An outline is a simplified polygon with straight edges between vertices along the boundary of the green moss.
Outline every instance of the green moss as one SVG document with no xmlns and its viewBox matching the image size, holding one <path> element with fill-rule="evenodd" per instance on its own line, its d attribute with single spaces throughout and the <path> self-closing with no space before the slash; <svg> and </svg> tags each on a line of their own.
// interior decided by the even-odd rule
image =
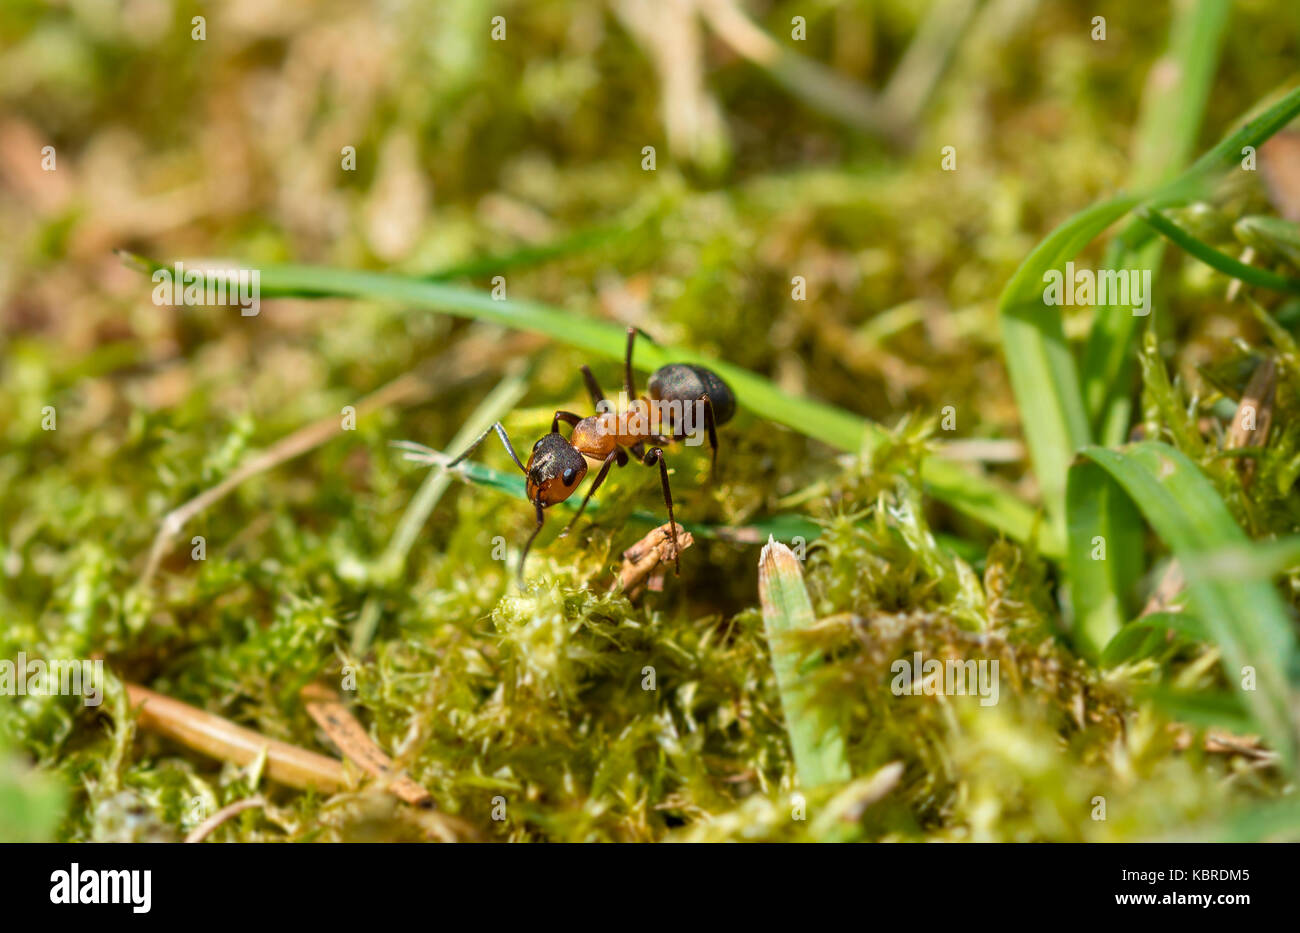
<svg viewBox="0 0 1300 933">
<path fill-rule="evenodd" d="M 806 108 L 753 68 L 708 45 L 707 90 L 725 114 L 726 146 L 698 165 L 670 150 L 650 59 L 601 3 L 500 3 L 516 41 L 505 49 L 485 39 L 482 3 L 392 3 L 387 30 L 361 17 L 337 56 L 329 3 L 312 4 L 311 26 L 250 42 L 212 30 L 201 69 L 183 30 L 107 36 L 78 9 L 0 11 L 1 63 L 28 83 L 0 86 L 11 119 L 56 144 L 68 201 L 48 203 L 16 183 L 0 207 L 8 249 L 0 259 L 0 658 L 102 655 L 111 674 L 102 708 L 68 697 L 0 697 L 0 838 L 178 839 L 215 809 L 258 792 L 269 801 L 219 828 L 214 839 L 809 840 L 1139 840 L 1281 792 L 1284 779 L 1266 764 L 1196 751 L 1144 691 L 1157 685 L 1214 695 L 1223 686 L 1210 647 L 1181 642 L 1103 675 L 1070 652 L 1058 569 L 923 496 L 917 473 L 921 453 L 951 439 L 1020 438 L 992 303 L 1021 260 L 1058 220 L 1126 182 L 1135 103 L 1166 31 L 1159 6 L 1105 3 L 1112 38 L 1101 55 L 1078 26 L 1097 11 L 1081 1 L 1043 5 L 1032 18 L 969 30 L 908 151 L 896 154 Z M 388 575 L 374 568 L 424 476 L 388 446 L 400 438 L 443 447 L 518 356 L 531 360 L 526 399 L 504 422 L 524 449 L 559 409 L 587 409 L 577 366 L 590 361 L 607 390 L 621 383 L 620 368 L 551 344 L 512 344 L 502 330 L 376 303 L 280 300 L 249 320 L 214 309 L 153 307 L 145 285 L 106 256 L 111 244 L 162 257 L 210 255 L 444 274 L 481 289 L 505 274 L 511 295 L 639 326 L 891 427 L 870 455 L 845 457 L 748 412 L 723 429 L 719 481 L 698 449 L 669 454 L 678 517 L 724 527 L 796 512 L 821 525 L 803 566 L 819 624 L 798 639 L 825 658 L 810 682 L 819 703 L 844 726 L 852 783 L 798 788 L 757 597 L 758 545 L 698 537 L 675 576 L 634 604 L 608 590 L 620 554 L 646 530 L 631 513 L 663 511 L 655 470 L 615 470 L 594 511 L 564 540 L 557 509 L 530 558 L 528 590 L 514 587 L 513 563 L 534 519 L 528 506 L 490 489 L 454 484 L 432 513 L 403 567 Z M 1253 538 L 1296 532 L 1300 393 L 1294 347 L 1192 261 L 1170 256 L 1142 365 L 1142 426 L 1200 464 Z M 222 765 L 134 727 L 120 680 L 140 682 L 278 739 L 334 755 L 297 696 L 317 678 L 339 686 L 377 742 L 435 797 L 434 812 L 415 811 L 365 787 L 326 799 L 273 786 L 258 767 Z M 250 480 L 187 525 L 148 587 L 138 583 L 161 518 L 278 440 L 412 370 L 427 376 L 425 397 L 372 414 L 326 443 Z M 920 5 L 893 2 L 811 10 L 808 53 L 862 82 L 879 83 L 903 54 Z M 1296 38 L 1272 27 L 1275 3 L 1237 9 L 1204 124 L 1217 130 L 1291 74 Z M 1249 487 L 1217 444 L 1254 362 L 1267 353 L 1280 359 L 1274 431 Z M 922 657 L 1000 663 L 1000 700 L 895 694 L 893 663 Z M 1240 179 L 1204 214 L 1178 215 L 1233 255 L 1260 227 L 1237 222 L 1270 211 L 1263 193 Z M 1037 480 L 1019 460 L 981 468 L 1033 503 Z M 352 654 L 352 630 L 367 599 L 379 607 L 368 653 Z M 163 207 L 184 196 L 192 222 L 162 227 Z M 341 144 L 358 147 L 358 172 L 332 171 Z M 755 4 L 777 36 L 792 10 Z M 1294 254 L 1280 247 L 1259 261 L 1289 275 Z M 958 147 L 958 172 L 936 170 L 943 145 Z M 271 111 L 263 105 L 266 74 L 283 83 Z M 641 171 L 641 146 L 658 147 L 658 171 Z M 385 241 L 384 218 L 411 234 L 397 246 Z M 513 470 L 501 450 L 482 448 L 485 463 Z M 938 427 L 946 405 L 957 409 L 956 435 Z M 1300 574 L 1288 575 L 1286 599 L 1300 607 Z M 1082 309 L 1065 322 L 1076 337 L 1091 321 Z M 213 114 L 201 133 L 176 114 Z M 59 429 L 41 430 L 42 408 L 53 405 Z M 1255 294 L 1287 326 L 1283 302 Z M 793 276 L 807 279 L 807 301 L 792 297 Z M 411 187 L 384 194 L 389 170 Z"/>
</svg>

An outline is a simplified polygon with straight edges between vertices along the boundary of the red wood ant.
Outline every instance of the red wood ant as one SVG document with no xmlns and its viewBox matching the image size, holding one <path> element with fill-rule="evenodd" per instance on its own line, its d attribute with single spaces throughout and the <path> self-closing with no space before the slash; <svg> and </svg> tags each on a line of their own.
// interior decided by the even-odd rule
<svg viewBox="0 0 1300 933">
<path fill-rule="evenodd" d="M 597 414 L 587 417 L 561 410 L 555 412 L 550 432 L 535 442 L 526 465 L 519 458 L 502 424 L 498 421 L 482 433 L 466 451 L 446 465 L 449 469 L 467 458 L 494 430 L 511 458 L 526 476 L 526 494 L 536 511 L 536 527 L 525 544 L 517 572 L 522 583 L 525 558 L 544 524 L 544 510 L 569 498 L 588 471 L 587 457 L 602 464 L 581 505 L 560 536 L 566 536 L 614 465 L 626 466 L 630 454 L 648 467 L 658 465 L 673 543 L 675 568 L 679 573 L 677 534 L 667 468 L 661 446 L 685 439 L 692 420 L 686 416 L 687 406 L 699 406 L 712 453 L 712 470 L 716 473 L 718 427 L 728 422 L 735 413 L 735 398 L 729 387 L 710 369 L 680 362 L 663 366 L 650 376 L 646 398 L 635 397 L 632 361 L 638 328 L 628 327 L 624 390 L 629 400 L 635 399 L 626 412 L 616 411 L 603 393 L 589 367 L 582 366 L 583 376 Z M 568 440 L 558 432 L 561 421 L 573 427 Z"/>
</svg>

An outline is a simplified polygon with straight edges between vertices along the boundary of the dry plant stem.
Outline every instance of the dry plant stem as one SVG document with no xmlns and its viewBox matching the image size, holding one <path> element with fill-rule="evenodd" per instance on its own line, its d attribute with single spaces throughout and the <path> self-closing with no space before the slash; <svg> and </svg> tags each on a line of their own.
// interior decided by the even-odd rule
<svg viewBox="0 0 1300 933">
<path fill-rule="evenodd" d="M 336 414 L 331 414 L 296 431 L 261 453 L 246 461 L 219 483 L 167 514 L 163 519 L 152 546 L 146 568 L 140 580 L 141 587 L 148 586 L 174 538 L 190 520 L 231 493 L 248 479 L 319 446 L 341 430 L 341 418 Z M 388 406 L 412 401 L 425 391 L 425 383 L 413 373 L 407 373 L 359 401 L 355 407 L 357 418 Z"/>
<path fill-rule="evenodd" d="M 432 800 L 427 790 L 396 769 L 392 761 L 369 736 L 361 724 L 342 703 L 338 695 L 322 685 L 310 684 L 301 691 L 308 713 L 345 757 L 373 776 L 386 782 L 387 790 L 404 801 L 419 806 L 431 806 Z"/>
<path fill-rule="evenodd" d="M 265 799 L 259 795 L 232 803 L 221 809 L 205 820 L 185 837 L 184 843 L 198 843 L 203 841 L 222 824 L 245 810 L 264 807 L 266 803 Z"/>
<path fill-rule="evenodd" d="M 343 764 L 337 760 L 267 737 L 217 716 L 135 684 L 125 683 L 131 705 L 138 708 L 140 728 L 164 735 L 198 752 L 243 766 L 253 762 L 265 749 L 268 777 L 275 782 L 299 789 L 313 789 L 322 793 L 335 793 L 348 786 Z"/>
<path fill-rule="evenodd" d="M 725 121 L 718 104 L 708 92 L 705 78 L 703 37 L 693 0 L 664 0 L 651 4 L 638 0 L 617 0 L 612 7 L 625 27 L 651 56 L 659 77 L 662 116 L 671 151 L 708 167 L 728 149 Z"/>
<path fill-rule="evenodd" d="M 938 446 L 942 456 L 957 461 L 983 463 L 1017 463 L 1024 460 L 1026 451 L 1023 442 L 1016 440 L 1008 440 L 974 438 L 963 440 L 944 442 Z"/>
<path fill-rule="evenodd" d="M 891 77 L 881 97 L 882 106 L 907 126 L 918 121 L 925 104 L 943 73 L 959 40 L 964 36 L 977 7 L 977 0 L 941 0 L 932 7 Z"/>
<path fill-rule="evenodd" d="M 1243 284 L 1241 279 L 1233 278 L 1229 283 L 1225 294 L 1227 301 L 1231 302 L 1236 300 L 1242 290 Z M 1240 261 L 1244 264 L 1249 265 L 1253 263 L 1255 256 L 1255 251 L 1253 247 L 1246 247 L 1243 251 L 1240 257 Z"/>
<path fill-rule="evenodd" d="M 1211 728 L 1205 731 L 1202 744 L 1203 751 L 1211 754 L 1238 755 L 1257 761 L 1270 763 L 1277 760 L 1276 753 L 1262 745 L 1259 737 L 1251 735 L 1242 736 L 1233 734 L 1217 728 Z M 1196 733 L 1194 729 L 1180 723 L 1169 723 L 1169 729 L 1173 737 L 1174 747 L 1180 751 L 1186 751 L 1194 745 Z"/>
<path fill-rule="evenodd" d="M 1171 560 L 1155 590 L 1151 595 L 1138 617 L 1143 617 L 1167 610 L 1184 589 L 1185 579 L 1180 566 L 1176 560 Z"/>
<path fill-rule="evenodd" d="M 874 95 L 829 68 L 786 49 L 749 19 L 733 0 L 695 0 L 703 16 L 716 34 L 735 52 L 769 73 L 778 83 L 816 109 L 862 132 L 883 138 L 897 146 L 907 140 L 907 126 Z"/>
<path fill-rule="evenodd" d="M 1251 447 L 1262 447 L 1266 445 L 1271 426 L 1277 374 L 1276 365 L 1272 358 L 1266 358 L 1255 370 L 1242 396 L 1227 439 L 1227 448 L 1232 449 Z M 1248 487 L 1253 479 L 1256 465 L 1254 459 L 1246 458 L 1238 464 L 1244 486 Z"/>
<path fill-rule="evenodd" d="M 173 540 L 190 520 L 231 493 L 248 479 L 314 449 L 342 431 L 340 416 L 332 414 L 299 429 L 241 465 L 221 482 L 168 513 L 161 523 L 153 543 L 145 570 L 139 582 L 141 588 L 148 587 Z M 488 340 L 477 346 L 477 352 L 463 348 L 445 354 L 428 367 L 406 373 L 358 401 L 355 406 L 357 418 L 389 406 L 411 404 L 427 396 L 436 377 L 440 375 L 453 382 L 477 372 L 494 361 L 512 358 L 513 354 L 540 343 L 535 337 L 521 341 Z"/>
<path fill-rule="evenodd" d="M 670 525 L 666 523 L 651 531 L 635 544 L 623 552 L 623 563 L 617 580 L 611 588 L 611 592 L 621 590 L 631 599 L 635 599 L 645 590 L 651 575 L 663 565 L 671 564 L 677 555 L 693 544 L 693 536 L 679 524 L 676 526 L 679 549 L 674 552 Z"/>
</svg>

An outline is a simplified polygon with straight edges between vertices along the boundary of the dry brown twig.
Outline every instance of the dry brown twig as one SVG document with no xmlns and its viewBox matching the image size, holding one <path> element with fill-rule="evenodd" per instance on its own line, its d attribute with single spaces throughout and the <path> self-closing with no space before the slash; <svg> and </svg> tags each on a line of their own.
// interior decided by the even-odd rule
<svg viewBox="0 0 1300 933">
<path fill-rule="evenodd" d="M 729 150 L 725 119 L 719 106 L 705 84 L 704 41 L 692 0 L 662 0 L 654 5 L 637 0 L 616 0 L 612 7 L 619 19 L 652 59 L 659 78 L 662 118 L 671 151 L 707 168 L 714 168 Z"/>
<path fill-rule="evenodd" d="M 1278 759 L 1275 752 L 1263 746 L 1259 737 L 1253 735 L 1239 736 L 1214 727 L 1205 731 L 1202 747 L 1204 751 L 1211 754 L 1238 755 L 1262 763 L 1270 763 Z M 1174 738 L 1174 747 L 1182 752 L 1194 746 L 1196 730 L 1182 723 L 1169 723 L 1169 729 Z"/>
<path fill-rule="evenodd" d="M 267 776 L 273 781 L 300 789 L 313 789 L 322 793 L 334 793 L 346 788 L 349 782 L 342 762 L 265 736 L 220 717 L 133 683 L 125 683 L 131 706 L 138 709 L 138 725 L 143 729 L 164 735 L 194 750 L 218 759 L 246 767 L 265 752 Z"/>
<path fill-rule="evenodd" d="M 617 579 L 611 587 L 611 592 L 621 590 L 631 599 L 637 598 L 647 589 L 658 591 L 662 589 L 666 565 L 671 564 L 676 556 L 693 544 L 693 536 L 678 523 L 677 527 L 678 550 L 674 551 L 670 523 L 665 523 L 651 531 L 635 544 L 623 552 L 623 562 Z"/>
<path fill-rule="evenodd" d="M 301 691 L 308 713 L 345 757 L 373 776 L 385 782 L 389 791 L 406 802 L 418 806 L 429 806 L 433 802 L 429 792 L 396 768 L 393 762 L 368 735 L 360 723 L 343 704 L 337 694 L 320 684 L 310 684 Z"/>
<path fill-rule="evenodd" d="M 146 566 L 138 585 L 147 588 L 175 538 L 189 521 L 227 496 L 247 480 L 318 447 L 342 431 L 340 415 L 332 414 L 309 424 L 288 435 L 269 448 L 244 462 L 222 481 L 171 511 L 163 518 L 152 545 Z M 406 373 L 358 401 L 354 407 L 357 419 L 388 407 L 413 404 L 430 395 L 436 380 L 452 383 L 474 377 L 495 363 L 513 358 L 538 342 L 530 334 L 521 339 L 491 340 L 460 345 L 419 370 Z"/>
<path fill-rule="evenodd" d="M 172 541 L 190 520 L 231 493 L 246 480 L 319 446 L 342 429 L 340 416 L 331 414 L 299 429 L 243 463 L 223 480 L 167 514 L 161 523 L 153 543 L 145 570 L 140 581 L 140 587 L 148 587 Z M 360 400 L 355 407 L 358 418 L 373 411 L 412 400 L 420 395 L 424 388 L 423 382 L 414 373 L 407 373 Z"/>
<path fill-rule="evenodd" d="M 203 841 L 222 824 L 245 810 L 266 806 L 266 800 L 259 795 L 234 802 L 222 808 L 205 820 L 185 837 L 184 843 L 199 843 Z"/>
<path fill-rule="evenodd" d="M 819 62 L 796 53 L 777 42 L 765 32 L 732 0 L 696 0 L 696 6 L 711 29 L 735 52 L 766 71 L 775 80 L 810 106 L 862 132 L 877 136 L 897 146 L 907 141 L 911 127 L 879 97 Z"/>
<path fill-rule="evenodd" d="M 1229 449 L 1261 448 L 1266 445 L 1271 427 L 1277 378 L 1276 362 L 1271 358 L 1266 358 L 1255 370 L 1242 396 L 1232 423 L 1226 443 Z M 1243 484 L 1248 487 L 1254 476 L 1256 465 L 1254 458 L 1244 458 L 1238 465 Z"/>
</svg>

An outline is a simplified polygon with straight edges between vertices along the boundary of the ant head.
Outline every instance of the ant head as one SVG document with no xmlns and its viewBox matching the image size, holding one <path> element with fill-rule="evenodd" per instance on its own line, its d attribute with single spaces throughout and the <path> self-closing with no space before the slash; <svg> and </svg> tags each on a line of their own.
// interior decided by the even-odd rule
<svg viewBox="0 0 1300 933">
<path fill-rule="evenodd" d="M 560 433 L 551 433 L 544 436 L 535 443 L 527 464 L 527 494 L 530 501 L 539 502 L 546 507 L 565 500 L 570 496 L 587 472 L 586 459 Z"/>
</svg>

